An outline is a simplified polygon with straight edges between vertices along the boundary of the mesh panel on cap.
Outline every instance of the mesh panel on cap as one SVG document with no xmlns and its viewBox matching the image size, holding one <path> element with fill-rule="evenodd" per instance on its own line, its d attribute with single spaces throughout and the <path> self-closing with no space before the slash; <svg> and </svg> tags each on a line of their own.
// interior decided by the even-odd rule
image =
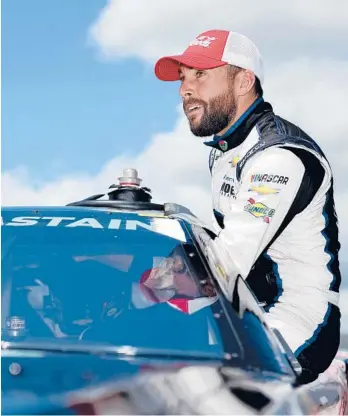
<svg viewBox="0 0 348 416">
<path fill-rule="evenodd" d="M 231 34 L 226 44 L 224 53 L 242 54 L 252 60 L 259 59 L 259 53 L 256 47 L 250 40 L 243 36 L 238 34 Z"/>
<path fill-rule="evenodd" d="M 254 71 L 255 75 L 259 78 L 262 84 L 263 78 L 263 64 L 261 56 L 259 51 L 255 44 L 249 39 L 245 36 L 241 34 L 235 32 L 231 32 L 228 38 L 225 46 L 223 55 L 222 60 L 227 61 L 237 66 L 245 67 L 250 69 Z"/>
</svg>

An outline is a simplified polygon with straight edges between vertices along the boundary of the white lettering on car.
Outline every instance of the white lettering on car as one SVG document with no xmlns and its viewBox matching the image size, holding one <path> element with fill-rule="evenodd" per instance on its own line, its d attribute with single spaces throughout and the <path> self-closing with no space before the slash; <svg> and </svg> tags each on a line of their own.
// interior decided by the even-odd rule
<svg viewBox="0 0 348 416">
<path fill-rule="evenodd" d="M 150 231 L 183 241 L 186 241 L 185 233 L 180 223 L 174 220 L 166 218 L 151 218 L 149 222 L 143 222 L 138 220 L 134 220 L 119 218 L 107 218 L 107 222 L 102 223 L 95 218 L 83 218 L 56 216 L 47 216 L 43 217 L 37 216 L 25 216 L 15 217 L 9 220 L 8 220 L 2 216 L 2 226 L 36 226 L 68 228 L 75 228 L 84 227 L 95 229 L 124 230 L 131 231 L 142 230 L 146 230 Z"/>
<path fill-rule="evenodd" d="M 119 219 L 111 219 L 108 227 L 110 229 L 119 229 L 121 224 L 121 220 Z"/>
<path fill-rule="evenodd" d="M 23 216 L 21 217 L 16 217 L 11 220 L 11 222 L 4 224 L 7 226 L 30 226 L 35 225 L 37 224 L 40 217 L 36 216 Z"/>
<path fill-rule="evenodd" d="M 83 218 L 76 220 L 76 217 L 54 217 L 25 216 L 21 217 L 14 217 L 8 222 L 4 222 L 4 218 L 2 216 L 2 226 L 24 226 L 43 225 L 51 227 L 86 227 L 104 229 L 102 228 L 117 229 L 136 230 L 140 228 L 146 229 L 152 231 L 153 229 L 152 225 L 147 223 L 136 220 L 111 219 L 105 228 L 96 218 Z M 63 221 L 73 221 L 65 225 Z"/>
<path fill-rule="evenodd" d="M 103 228 L 103 226 L 94 218 L 84 218 L 66 225 L 66 227 L 75 227 L 79 226 L 97 228 Z"/>
<path fill-rule="evenodd" d="M 71 221 L 75 219 L 75 217 L 43 217 L 40 219 L 46 220 L 50 220 L 47 224 L 47 226 L 56 226 L 60 225 L 61 222 L 66 220 L 70 220 Z"/>
</svg>

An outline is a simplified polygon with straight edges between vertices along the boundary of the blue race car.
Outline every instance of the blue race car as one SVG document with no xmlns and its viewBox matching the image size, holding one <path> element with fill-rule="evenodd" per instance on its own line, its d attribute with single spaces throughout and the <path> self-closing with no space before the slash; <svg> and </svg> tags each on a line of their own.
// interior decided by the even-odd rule
<svg viewBox="0 0 348 416">
<path fill-rule="evenodd" d="M 117 185 L 111 186 L 107 192 L 65 206 L 53 207 L 2 207 L 2 414 L 310 414 L 346 414 L 347 386 L 345 357 L 335 360 L 329 370 L 313 383 L 299 387 L 296 380 L 302 369 L 280 334 L 266 325 L 262 308 L 242 278 L 230 278 L 228 265 L 212 243 L 212 231 L 186 208 L 172 203 L 158 204 L 151 202 L 151 190 L 141 186 L 135 170 L 127 169 Z M 233 285 L 233 300 L 228 302 L 226 295 L 226 284 Z"/>
</svg>

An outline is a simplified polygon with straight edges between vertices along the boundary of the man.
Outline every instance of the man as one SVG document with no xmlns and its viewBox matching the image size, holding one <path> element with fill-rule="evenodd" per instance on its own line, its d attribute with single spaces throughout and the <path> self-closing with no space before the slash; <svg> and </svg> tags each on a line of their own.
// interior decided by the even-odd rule
<svg viewBox="0 0 348 416">
<path fill-rule="evenodd" d="M 338 349 L 340 338 L 339 288 L 341 280 L 338 256 L 340 247 L 333 192 L 333 180 L 331 168 L 325 156 L 314 140 L 298 127 L 275 114 L 270 104 L 263 99 L 263 62 L 257 47 L 246 37 L 238 33 L 221 30 L 211 30 L 203 33 L 193 40 L 183 54 L 159 59 L 155 67 L 156 76 L 163 81 L 181 81 L 180 93 L 192 133 L 201 137 L 214 136 L 207 144 L 212 147 L 209 163 L 212 176 L 212 187 L 215 222 L 218 227 L 217 238 L 229 252 L 238 274 L 245 278 L 260 302 L 265 302 L 267 315 L 270 325 L 278 328 L 294 352 L 303 368 L 301 383 L 311 382 L 330 365 Z"/>
</svg>

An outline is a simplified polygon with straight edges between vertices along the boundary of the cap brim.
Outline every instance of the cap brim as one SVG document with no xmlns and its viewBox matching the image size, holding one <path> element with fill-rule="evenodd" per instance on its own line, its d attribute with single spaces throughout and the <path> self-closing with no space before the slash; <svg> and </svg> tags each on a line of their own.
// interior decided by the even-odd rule
<svg viewBox="0 0 348 416">
<path fill-rule="evenodd" d="M 178 81 L 180 77 L 179 71 L 180 65 L 184 65 L 190 67 L 198 69 L 211 69 L 226 65 L 228 63 L 216 59 L 201 55 L 195 54 L 184 54 L 182 55 L 177 55 L 164 57 L 159 59 L 156 64 L 154 70 L 157 78 L 163 81 Z"/>
</svg>

